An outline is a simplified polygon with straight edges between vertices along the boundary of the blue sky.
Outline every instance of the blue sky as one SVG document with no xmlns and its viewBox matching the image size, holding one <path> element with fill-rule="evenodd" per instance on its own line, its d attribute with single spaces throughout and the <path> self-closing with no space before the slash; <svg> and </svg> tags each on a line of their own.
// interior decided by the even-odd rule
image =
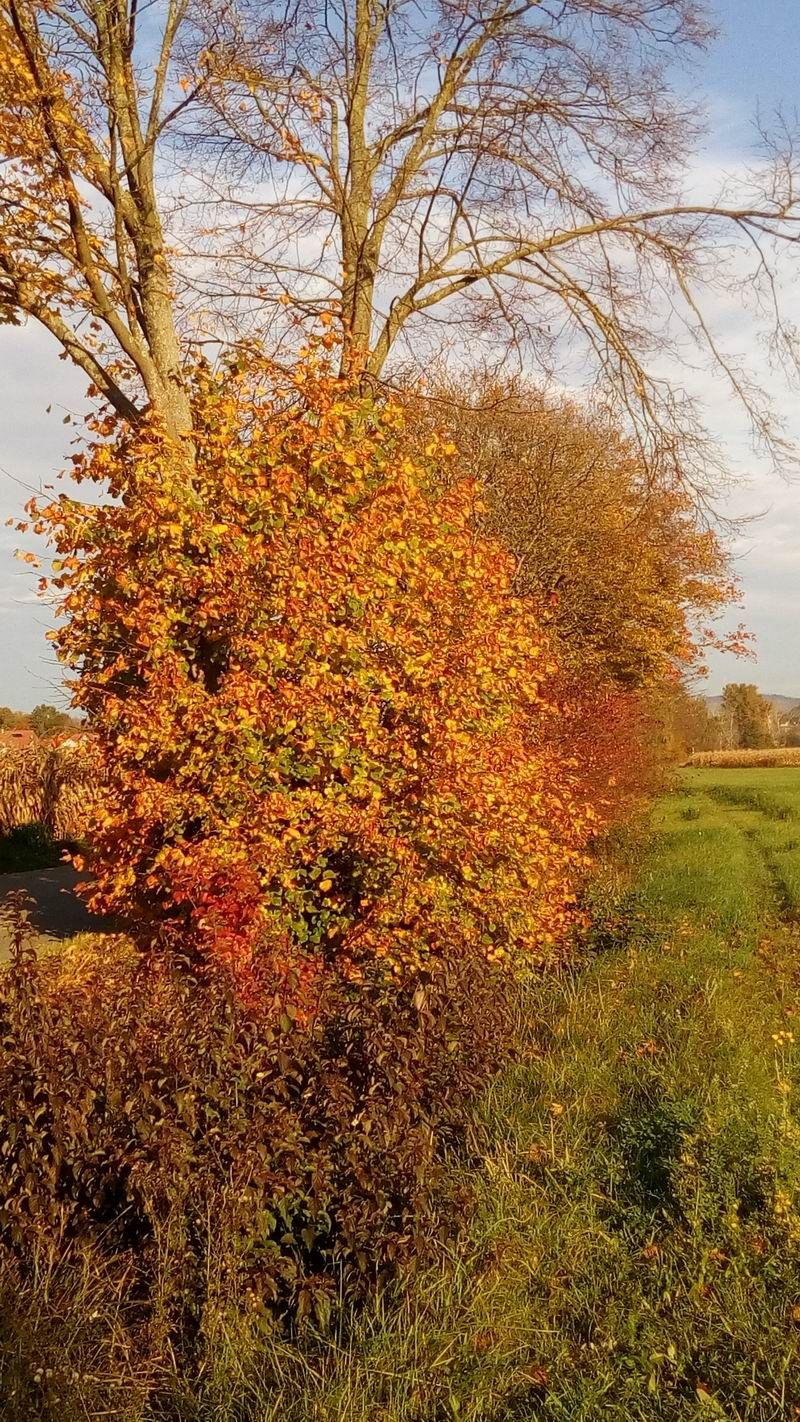
<svg viewBox="0 0 800 1422">
<path fill-rule="evenodd" d="M 758 5 L 752 0 L 716 0 L 715 13 L 721 35 L 704 63 L 704 75 L 709 89 L 718 91 L 741 105 L 745 122 L 755 103 L 796 106 L 798 63 L 800 52 L 800 6 L 796 0 L 762 0 Z"/>
<path fill-rule="evenodd" d="M 733 415 L 733 428 L 727 423 L 733 412 L 717 413 L 711 400 L 710 424 L 718 435 L 732 464 L 749 476 L 727 504 L 733 514 L 760 515 L 735 542 L 736 566 L 745 599 L 741 617 L 755 637 L 756 663 L 711 656 L 707 690 L 717 692 L 726 680 L 755 680 L 766 691 L 800 696 L 800 639 L 797 632 L 797 615 L 800 602 L 800 484 L 787 484 L 772 477 L 751 453 L 745 430 Z M 712 105 L 714 123 L 709 145 L 711 151 L 749 154 L 753 141 L 753 117 L 758 109 L 766 121 L 779 109 L 792 118 L 799 112 L 798 63 L 800 56 L 800 3 L 796 0 L 718 0 L 716 13 L 721 35 L 703 64 L 702 79 Z M 787 432 L 800 440 L 800 397 L 786 393 L 780 405 Z"/>
<path fill-rule="evenodd" d="M 47 609 L 37 603 L 31 572 L 13 558 L 18 536 L 2 525 L 9 515 L 18 514 L 30 492 L 51 481 L 69 451 L 70 428 L 62 423 L 65 413 L 80 411 L 85 380 L 58 358 L 54 342 L 31 325 L 23 329 L 0 328 L 0 703 L 28 709 L 38 702 L 58 700 L 60 675 L 44 636 L 48 623 Z M 727 391 L 708 382 L 701 392 L 710 424 L 732 466 L 746 477 L 726 508 L 734 514 L 761 514 L 735 542 L 736 565 L 742 584 L 745 605 L 730 621 L 744 620 L 757 638 L 757 663 L 712 656 L 706 689 L 715 693 L 726 680 L 754 680 L 766 691 L 800 695 L 800 641 L 795 627 L 800 588 L 800 483 L 790 486 L 777 479 L 752 455 L 744 422 L 731 409 Z M 800 54 L 800 0 L 718 0 L 716 13 L 722 32 L 696 78 L 708 96 L 713 127 L 702 159 L 705 172 L 750 156 L 753 144 L 752 119 L 758 107 L 766 118 L 779 106 L 789 112 L 800 108 L 797 73 Z M 800 441 L 800 398 L 785 394 L 782 411 L 789 433 Z"/>
</svg>

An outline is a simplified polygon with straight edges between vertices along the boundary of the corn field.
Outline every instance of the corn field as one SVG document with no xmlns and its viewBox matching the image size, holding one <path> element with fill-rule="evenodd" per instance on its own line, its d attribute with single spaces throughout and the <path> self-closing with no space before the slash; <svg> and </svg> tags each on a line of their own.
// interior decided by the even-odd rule
<svg viewBox="0 0 800 1422">
<path fill-rule="evenodd" d="M 94 788 L 94 776 L 90 750 L 82 745 L 61 747 L 32 745 L 19 749 L 0 750 L 0 836 L 24 824 L 37 823 L 43 824 L 55 840 L 78 839 L 85 830 L 89 800 Z"/>
<path fill-rule="evenodd" d="M 744 750 L 723 750 L 696 752 L 686 762 L 689 767 L 724 768 L 789 767 L 800 767 L 800 747 L 790 748 L 779 748 Z"/>
</svg>

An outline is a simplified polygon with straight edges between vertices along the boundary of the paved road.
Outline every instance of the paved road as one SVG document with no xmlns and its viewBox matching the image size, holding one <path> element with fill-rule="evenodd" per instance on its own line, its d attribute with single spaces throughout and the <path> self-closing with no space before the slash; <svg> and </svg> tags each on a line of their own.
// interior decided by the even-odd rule
<svg viewBox="0 0 800 1422">
<path fill-rule="evenodd" d="M 107 922 L 90 915 L 74 891 L 79 879 L 78 873 L 69 864 L 49 869 L 21 873 L 0 875 L 0 961 L 7 959 L 12 937 L 13 910 L 10 897 L 21 890 L 29 897 L 27 911 L 36 947 L 45 949 L 55 947 L 61 941 L 81 932 L 109 927 Z"/>
</svg>

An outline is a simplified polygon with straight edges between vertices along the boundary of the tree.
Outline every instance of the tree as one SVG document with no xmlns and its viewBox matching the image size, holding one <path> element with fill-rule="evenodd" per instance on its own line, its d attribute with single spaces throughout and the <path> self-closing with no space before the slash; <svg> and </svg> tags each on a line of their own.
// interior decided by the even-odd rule
<svg viewBox="0 0 800 1422">
<path fill-rule="evenodd" d="M 748 408 L 760 439 L 777 455 L 786 451 L 763 397 L 717 342 L 704 300 L 705 277 L 717 288 L 727 279 L 771 303 L 773 335 L 789 362 L 795 358 L 792 334 L 775 304 L 774 244 L 797 233 L 796 167 L 789 139 L 743 187 L 696 202 L 681 196 L 682 175 L 700 127 L 696 107 L 670 88 L 669 65 L 701 47 L 710 31 L 695 0 L 518 0 L 464 0 L 421 9 L 409 0 L 387 5 L 375 0 L 299 0 L 290 14 L 257 4 L 171 0 L 141 12 L 135 0 L 1 0 L 0 25 L 0 314 L 10 323 L 32 317 L 46 326 L 121 417 L 134 424 L 150 411 L 192 459 L 186 365 L 190 317 L 214 338 L 273 345 L 293 331 L 285 306 L 302 323 L 331 312 L 342 325 L 343 368 L 376 378 L 411 352 L 424 366 L 444 331 L 552 372 L 581 357 L 636 436 L 650 465 L 668 463 L 708 493 L 710 461 L 694 412 L 680 390 L 651 365 L 671 343 L 666 316 L 652 336 L 654 304 L 676 312 L 676 344 L 690 332 Z"/>
<path fill-rule="evenodd" d="M 0 730 L 6 730 L 18 728 L 25 723 L 26 719 L 23 713 L 16 712 L 8 707 L 0 707 Z"/>
<path fill-rule="evenodd" d="M 721 718 L 730 745 L 735 748 L 752 749 L 768 747 L 774 744 L 772 732 L 772 709 L 769 702 L 759 694 L 756 686 L 752 684 L 731 684 L 724 687 L 721 711 Z"/>
<path fill-rule="evenodd" d="M 0 7 L 0 321 L 17 324 L 30 316 L 43 325 L 121 417 L 135 424 L 150 410 L 172 438 L 188 449 L 191 414 L 175 306 L 174 284 L 161 210 L 157 161 L 165 132 L 193 95 L 176 93 L 172 69 L 178 34 L 185 20 L 188 0 L 168 0 L 158 34 L 153 8 L 141 17 L 135 0 L 67 0 L 52 5 L 41 0 L 2 0 Z"/>
<path fill-rule="evenodd" d="M 714 750 L 722 746 L 723 730 L 719 717 L 712 712 L 704 698 L 691 693 L 683 683 L 679 682 L 664 688 L 658 696 L 655 708 L 666 757 L 671 764 L 683 760 L 695 752 Z"/>
<path fill-rule="evenodd" d="M 674 680 L 675 667 L 692 665 L 711 636 L 709 622 L 736 595 L 726 551 L 677 481 L 655 482 L 637 447 L 605 413 L 584 411 L 565 399 L 548 399 L 531 383 L 489 381 L 478 378 L 431 386 L 430 398 L 412 406 L 424 442 L 439 422 L 448 428 L 459 449 L 459 465 L 478 481 L 482 497 L 481 521 L 486 531 L 500 540 L 514 557 L 514 587 L 546 622 L 563 669 L 585 685 L 598 682 L 631 690 Z"/>
<path fill-rule="evenodd" d="M 31 728 L 39 739 L 48 739 L 69 727 L 72 721 L 68 714 L 50 705 L 40 704 L 30 713 L 29 722 Z"/>
<path fill-rule="evenodd" d="M 363 398 L 311 357 L 290 378 L 271 367 L 199 375 L 195 405 L 196 459 L 193 507 L 168 450 L 149 430 L 93 452 L 81 471 L 102 485 L 110 474 L 130 492 L 126 500 L 99 506 L 62 500 L 34 510 L 55 541 L 54 583 L 70 616 L 55 637 L 61 657 L 76 670 L 75 701 L 92 718 L 106 789 L 93 837 L 98 907 L 125 912 L 138 936 L 223 961 L 268 1003 L 281 983 L 299 982 L 302 997 L 325 981 L 325 972 L 431 973 L 447 956 L 546 959 L 572 914 L 572 882 L 596 816 L 572 791 L 571 773 L 550 731 L 558 719 L 547 639 L 510 589 L 511 560 L 473 528 L 474 485 L 436 477 L 453 450 L 433 440 L 422 462 L 409 458 L 400 409 Z"/>
<path fill-rule="evenodd" d="M 788 747 L 800 747 L 800 707 L 794 707 L 781 717 L 780 730 L 780 743 Z"/>
<path fill-rule="evenodd" d="M 564 337 L 587 356 L 596 376 L 654 458 L 686 457 L 697 431 L 682 395 L 649 366 L 669 343 L 669 309 L 677 310 L 681 338 L 689 330 L 751 410 L 761 436 L 776 449 L 779 439 L 746 375 L 719 347 L 704 311 L 704 278 L 744 288 L 741 269 L 725 267 L 731 243 L 752 257 L 752 283 L 774 301 L 772 238 L 793 238 L 800 218 L 793 156 L 776 152 L 751 185 L 698 202 L 682 198 L 683 174 L 702 124 L 697 106 L 670 87 L 669 66 L 701 48 L 711 31 L 696 0 L 468 0 L 419 8 L 413 1 L 299 0 L 289 12 L 245 1 L 212 16 L 194 81 L 202 90 L 203 107 L 186 126 L 197 181 L 205 181 L 205 219 L 212 238 L 194 250 L 208 257 L 202 294 L 257 333 L 285 306 L 311 320 L 330 310 L 342 322 L 344 367 L 380 377 L 391 354 L 425 368 L 447 322 L 460 347 L 503 349 L 550 372 L 564 364 Z M 219 262 L 219 222 L 226 223 L 225 262 Z M 653 309 L 661 302 L 665 312 L 653 336 Z M 777 336 L 790 338 L 776 315 Z"/>
</svg>

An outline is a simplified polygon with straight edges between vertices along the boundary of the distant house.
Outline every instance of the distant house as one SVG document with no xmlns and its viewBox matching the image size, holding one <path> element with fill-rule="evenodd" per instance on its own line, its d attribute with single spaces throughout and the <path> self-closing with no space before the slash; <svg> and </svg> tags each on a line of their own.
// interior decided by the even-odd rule
<svg viewBox="0 0 800 1422">
<path fill-rule="evenodd" d="M 74 721 L 64 729 L 59 731 L 48 739 L 48 743 L 55 747 L 74 746 L 81 743 L 91 736 L 91 732 L 87 723 Z"/>
<path fill-rule="evenodd" d="M 12 750 L 25 748 L 37 742 L 37 738 L 33 730 L 28 727 L 21 727 L 0 732 L 0 750 Z"/>
<path fill-rule="evenodd" d="M 0 731 L 0 752 L 23 749 L 33 745 L 62 750 L 69 750 L 75 748 L 84 742 L 90 734 L 84 726 L 75 726 L 52 737 L 40 738 L 30 727 L 22 727 Z"/>
</svg>

